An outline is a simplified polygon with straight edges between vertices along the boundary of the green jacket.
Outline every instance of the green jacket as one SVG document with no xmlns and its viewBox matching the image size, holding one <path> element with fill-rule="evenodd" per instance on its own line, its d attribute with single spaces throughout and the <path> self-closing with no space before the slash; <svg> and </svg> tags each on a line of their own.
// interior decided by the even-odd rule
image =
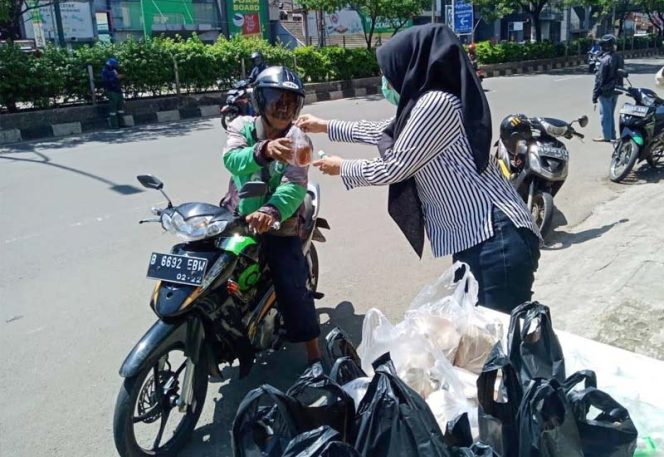
<svg viewBox="0 0 664 457">
<path fill-rule="evenodd" d="M 293 216 L 303 201 L 306 194 L 308 167 L 300 167 L 275 161 L 267 161 L 263 166 L 257 161 L 256 150 L 263 147 L 266 140 L 260 118 L 245 116 L 236 119 L 229 125 L 227 142 L 223 152 L 223 160 L 226 167 L 232 175 L 232 179 L 238 191 L 247 181 L 266 181 L 269 188 L 268 196 L 240 199 L 238 210 L 241 215 L 248 215 L 266 205 L 272 206 L 280 212 L 282 222 Z"/>
</svg>

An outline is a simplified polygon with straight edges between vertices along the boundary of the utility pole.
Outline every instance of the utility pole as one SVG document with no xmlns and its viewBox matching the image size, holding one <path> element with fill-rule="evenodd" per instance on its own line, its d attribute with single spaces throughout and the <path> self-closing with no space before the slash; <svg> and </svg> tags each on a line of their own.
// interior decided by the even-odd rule
<svg viewBox="0 0 664 457">
<path fill-rule="evenodd" d="M 65 47 L 65 40 L 63 28 L 61 12 L 60 5 L 60 0 L 54 0 L 54 10 L 56 26 L 57 30 L 58 42 L 59 46 L 63 48 Z"/>
<path fill-rule="evenodd" d="M 435 14 L 436 0 L 431 0 L 431 23 L 435 23 Z"/>
</svg>

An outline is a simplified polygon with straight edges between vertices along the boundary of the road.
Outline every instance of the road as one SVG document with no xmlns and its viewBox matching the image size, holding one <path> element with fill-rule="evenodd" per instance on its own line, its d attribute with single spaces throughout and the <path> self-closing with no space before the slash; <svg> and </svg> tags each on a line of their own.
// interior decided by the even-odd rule
<svg viewBox="0 0 664 457">
<path fill-rule="evenodd" d="M 0 150 L 0 251 L 0 327 L 1 375 L 0 456 L 115 456 L 111 427 L 114 403 L 121 381 L 117 371 L 124 357 L 155 318 L 147 305 L 152 283 L 144 278 L 150 252 L 167 250 L 174 240 L 154 226 L 139 226 L 136 221 L 149 214 L 150 207 L 164 201 L 158 192 L 140 190 L 134 176 L 148 171 L 166 182 L 166 192 L 176 201 L 217 201 L 224 192 L 229 178 L 219 158 L 224 136 L 217 119 L 150 126 L 118 132 L 106 132 L 48 142 L 26 143 Z M 449 259 L 433 259 L 428 251 L 420 262 L 386 213 L 386 189 L 361 189 L 346 193 L 339 180 L 310 173 L 322 186 L 322 214 L 332 225 L 327 244 L 320 246 L 321 272 L 320 289 L 327 295 L 319 304 L 325 331 L 339 324 L 357 339 L 361 334 L 362 316 L 370 307 L 379 307 L 397 321 L 417 291 L 448 268 Z M 606 179 L 611 147 L 589 141 L 601 131 L 590 100 L 592 78 L 578 69 L 540 75 L 493 78 L 485 81 L 496 131 L 502 117 L 516 112 L 572 119 L 586 113 L 591 119 L 585 143 L 570 140 L 571 174 L 556 200 L 559 211 L 556 241 L 564 243 L 566 234 L 591 217 L 595 208 L 641 186 L 652 186 L 653 195 L 661 195 L 664 189 L 656 176 L 627 185 L 613 185 Z M 291 348 L 261 360 L 245 383 L 211 384 L 202 418 L 185 455 L 230 456 L 228 428 L 243 393 L 265 381 L 284 389 L 304 367 L 303 353 Z M 395 109 L 377 97 L 319 103 L 306 107 L 304 111 L 332 119 L 380 119 Z M 373 157 L 377 151 L 365 146 L 332 144 L 322 137 L 314 137 L 315 147 L 347 157 Z M 652 87 L 654 74 L 664 60 L 629 61 L 633 84 Z M 542 262 L 555 262 L 555 252 L 546 252 Z M 556 292 L 548 287 L 546 296 L 537 296 L 543 303 Z M 537 280 L 541 282 L 547 266 L 543 264 Z M 229 366 L 226 375 L 237 371 Z"/>
</svg>

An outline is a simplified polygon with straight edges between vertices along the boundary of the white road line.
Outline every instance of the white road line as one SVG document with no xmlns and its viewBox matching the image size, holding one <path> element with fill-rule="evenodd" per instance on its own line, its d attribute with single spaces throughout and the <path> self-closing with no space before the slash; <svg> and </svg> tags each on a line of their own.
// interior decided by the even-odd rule
<svg viewBox="0 0 664 457">
<path fill-rule="evenodd" d="M 574 76 L 571 76 L 554 80 L 554 82 L 559 82 L 566 81 L 570 80 L 577 79 L 584 77 L 586 75 L 578 75 Z"/>
</svg>

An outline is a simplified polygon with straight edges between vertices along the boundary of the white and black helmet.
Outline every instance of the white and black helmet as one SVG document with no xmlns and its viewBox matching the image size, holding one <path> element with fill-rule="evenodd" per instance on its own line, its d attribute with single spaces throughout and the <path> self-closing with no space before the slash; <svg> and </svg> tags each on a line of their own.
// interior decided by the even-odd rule
<svg viewBox="0 0 664 457">
<path fill-rule="evenodd" d="M 253 102 L 256 110 L 262 117 L 267 113 L 276 118 L 294 120 L 299 114 L 304 104 L 305 92 L 302 82 L 298 76 L 288 68 L 279 66 L 276 66 L 268 68 L 259 74 L 254 83 L 253 96 Z"/>
</svg>

